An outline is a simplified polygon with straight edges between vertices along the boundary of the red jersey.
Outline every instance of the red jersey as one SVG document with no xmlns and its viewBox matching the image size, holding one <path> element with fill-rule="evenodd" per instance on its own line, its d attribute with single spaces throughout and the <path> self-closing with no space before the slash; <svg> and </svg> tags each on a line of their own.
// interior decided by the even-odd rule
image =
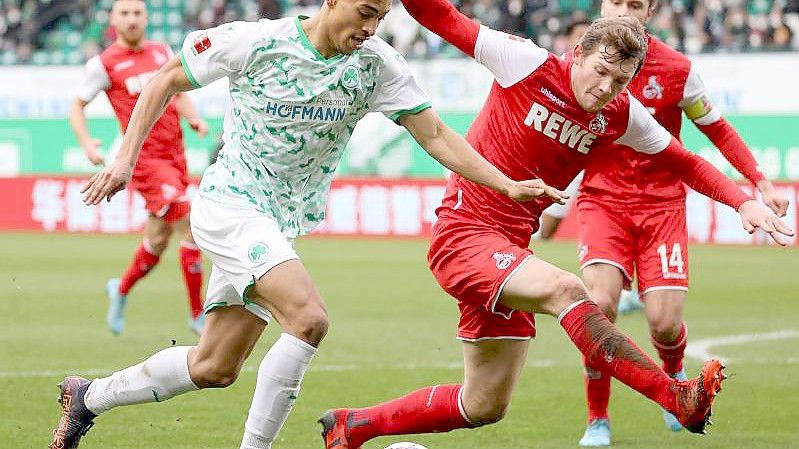
<svg viewBox="0 0 799 449">
<path fill-rule="evenodd" d="M 99 55 L 89 60 L 86 65 L 86 79 L 78 97 L 87 102 L 91 101 L 100 91 L 105 91 L 124 133 L 128 125 L 135 104 L 143 88 L 169 59 L 172 53 L 168 46 L 151 41 L 145 41 L 140 49 L 133 50 L 114 43 Z M 173 100 L 167 107 L 164 113 L 154 125 L 143 145 L 140 158 L 173 158 L 179 154 L 178 158 L 185 158 L 182 134 L 178 113 Z"/>
<path fill-rule="evenodd" d="M 629 92 L 638 99 L 663 127 L 676 138 L 680 139 L 683 111 L 699 107 L 693 117 L 698 125 L 708 125 L 716 123 L 721 119 L 720 113 L 714 109 L 708 100 L 704 86 L 688 58 L 654 37 L 648 36 L 649 47 L 643 67 L 628 86 Z M 587 165 L 584 179 L 581 186 L 581 193 L 604 202 L 637 206 L 654 204 L 667 207 L 684 206 L 686 193 L 683 183 L 677 174 L 668 167 L 630 148 L 620 147 L 614 150 L 620 156 L 606 159 Z M 751 155 L 740 156 L 740 152 L 750 153 L 745 146 L 731 149 L 737 152 L 737 160 L 751 161 Z M 749 176 L 748 170 L 736 163 L 736 157 L 730 160 L 741 172 Z M 754 178 L 763 178 L 758 173 Z"/>
<path fill-rule="evenodd" d="M 570 86 L 571 63 L 560 59 L 529 41 L 482 27 L 476 42 L 474 53 L 475 59 L 492 71 L 496 78 L 485 104 L 465 137 L 479 153 L 508 176 L 516 180 L 540 178 L 550 185 L 563 189 L 582 170 L 589 159 L 596 157 L 613 157 L 614 142 L 626 135 L 638 144 L 642 151 L 656 152 L 665 148 L 671 139 L 667 131 L 655 126 L 634 126 L 627 135 L 632 113 L 643 124 L 652 119 L 640 105 L 631 108 L 630 96 L 625 91 L 598 113 L 587 112 L 579 106 Z M 451 211 L 479 217 L 481 221 L 511 231 L 513 235 L 529 236 L 537 226 L 538 216 L 551 203 L 544 199 L 521 203 L 452 174 L 440 213 L 443 218 Z M 643 134 L 648 134 L 655 144 L 646 144 Z"/>
<path fill-rule="evenodd" d="M 555 187 L 563 188 L 587 165 L 621 157 L 619 150 L 623 145 L 642 153 L 663 153 L 659 163 L 675 164 L 673 170 L 684 178 L 697 179 L 697 190 L 717 197 L 733 207 L 737 207 L 748 198 L 732 183 L 701 159 L 685 151 L 639 102 L 624 91 L 597 113 L 590 113 L 580 107 L 571 88 L 572 63 L 558 58 L 528 40 L 481 27 L 472 41 L 474 58 L 493 73 L 495 80 L 485 104 L 466 136 L 470 144 L 491 163 L 511 178 L 517 180 L 538 178 Z M 442 205 L 437 211 L 439 218 L 470 222 L 498 229 L 520 246 L 528 246 L 531 234 L 538 228 L 538 217 L 551 201 L 543 199 L 521 203 L 453 174 L 450 178 Z M 453 38 L 463 48 L 470 43 L 460 38 Z M 447 39 L 450 34 L 443 29 L 433 29 Z"/>
</svg>

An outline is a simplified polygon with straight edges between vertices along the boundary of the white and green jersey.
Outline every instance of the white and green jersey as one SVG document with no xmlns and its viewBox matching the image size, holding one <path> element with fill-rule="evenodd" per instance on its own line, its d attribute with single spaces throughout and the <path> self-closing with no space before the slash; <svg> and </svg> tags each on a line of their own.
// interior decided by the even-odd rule
<svg viewBox="0 0 799 449">
<path fill-rule="evenodd" d="M 198 87 L 228 76 L 231 101 L 224 120 L 224 146 L 216 163 L 207 169 L 201 182 L 199 194 L 214 201 L 253 208 L 273 216 L 288 238 L 308 233 L 323 220 L 326 200 L 332 177 L 357 121 L 369 112 L 381 112 L 393 120 L 404 114 L 414 114 L 430 106 L 428 98 L 411 75 L 406 61 L 388 44 L 375 36 L 365 42 L 362 48 L 349 55 L 339 55 L 326 59 L 313 47 L 300 25 L 300 17 L 252 22 L 235 22 L 192 33 L 186 38 L 180 55 L 187 78 Z"/>
</svg>

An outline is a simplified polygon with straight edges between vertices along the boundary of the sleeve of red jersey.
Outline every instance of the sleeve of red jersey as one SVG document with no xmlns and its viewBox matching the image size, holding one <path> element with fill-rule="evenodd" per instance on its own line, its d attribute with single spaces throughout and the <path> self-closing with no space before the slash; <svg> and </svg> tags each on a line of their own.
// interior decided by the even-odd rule
<svg viewBox="0 0 799 449">
<path fill-rule="evenodd" d="M 404 6 L 409 14 L 423 26 L 438 35 L 470 57 L 474 57 L 474 50 L 481 26 L 464 15 L 451 3 L 447 0 L 401 0 Z"/>
<path fill-rule="evenodd" d="M 748 147 L 730 123 L 726 121 L 718 110 L 714 107 L 710 101 L 703 83 L 693 64 L 686 81 L 683 98 L 679 105 L 688 118 L 692 120 L 699 130 L 705 134 L 708 138 L 720 151 L 725 158 L 745 177 L 753 184 L 766 178 L 759 170 L 757 163 Z"/>
<path fill-rule="evenodd" d="M 103 91 L 109 88 L 111 84 L 110 79 L 104 66 L 99 56 L 94 56 L 86 62 L 84 78 L 77 95 L 79 99 L 87 103 L 91 102 L 99 92 Z"/>
<path fill-rule="evenodd" d="M 624 134 L 615 143 L 629 146 L 640 152 L 650 154 L 665 167 L 674 173 L 684 182 L 698 192 L 712 199 L 723 203 L 737 210 L 742 203 L 752 198 L 741 190 L 741 188 L 702 158 L 687 151 L 678 140 L 669 134 L 646 110 L 634 97 L 630 96 L 629 115 L 628 127 Z"/>
<path fill-rule="evenodd" d="M 653 155 L 658 160 L 666 167 L 678 176 L 684 182 L 694 190 L 714 200 L 727 205 L 736 210 L 746 201 L 751 200 L 751 196 L 743 192 L 741 188 L 718 170 L 711 164 L 700 157 L 687 151 L 677 139 L 672 137 L 671 143 L 662 151 Z"/>
<path fill-rule="evenodd" d="M 490 70 L 497 81 L 503 87 L 508 87 L 522 80 L 539 67 L 547 60 L 549 53 L 528 39 L 497 31 L 478 24 L 464 15 L 448 0 L 401 0 L 408 11 L 421 25 L 435 33 Z"/>
</svg>

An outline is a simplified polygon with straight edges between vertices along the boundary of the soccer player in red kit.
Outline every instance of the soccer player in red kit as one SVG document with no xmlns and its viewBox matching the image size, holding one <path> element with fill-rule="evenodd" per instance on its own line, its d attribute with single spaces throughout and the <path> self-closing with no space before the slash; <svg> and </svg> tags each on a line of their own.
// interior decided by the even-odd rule
<svg viewBox="0 0 799 449">
<path fill-rule="evenodd" d="M 191 127 L 203 137 L 207 132 L 207 124 L 200 117 L 187 95 L 181 94 L 169 105 L 148 136 L 133 174 L 132 187 L 143 196 L 149 216 L 144 229 L 144 239 L 135 252 L 133 259 L 121 279 L 110 279 L 105 287 L 110 301 L 106 323 L 114 334 L 122 332 L 124 325 L 124 309 L 130 289 L 157 264 L 173 232 L 181 236 L 179 257 L 189 298 L 190 310 L 189 327 L 198 334 L 203 328 L 202 276 L 202 261 L 199 249 L 194 243 L 189 226 L 190 201 L 186 194 L 188 178 L 183 139 L 180 124 L 180 116 L 186 118 Z M 144 34 L 147 24 L 146 3 L 140 0 L 115 0 L 111 13 L 111 23 L 117 34 L 116 41 L 99 55 L 89 60 L 86 66 L 86 79 L 70 110 L 69 120 L 80 144 L 93 164 L 102 165 L 105 159 L 97 150 L 100 142 L 90 137 L 84 109 L 100 91 L 105 91 L 124 133 L 142 88 L 172 56 L 172 50 L 166 45 L 146 40 Z"/>
<path fill-rule="evenodd" d="M 435 385 L 373 407 L 329 410 L 320 419 L 327 449 L 355 449 L 376 436 L 440 432 L 498 422 L 505 414 L 535 333 L 533 312 L 554 316 L 578 349 L 602 372 L 610 374 L 671 412 L 690 432 L 703 433 L 710 416 L 712 402 L 725 376 L 718 360 L 707 361 L 698 377 L 686 382 L 669 377 L 660 367 L 608 320 L 599 307 L 590 300 L 580 278 L 533 256 L 528 247 L 542 210 L 550 201 L 514 203 L 453 174 L 439 210 L 428 255 L 431 270 L 443 289 L 458 300 L 461 315 L 457 336 L 463 342 L 464 378 L 463 385 Z M 592 24 L 576 48 L 573 62 L 563 60 L 527 40 L 497 32 L 471 21 L 446 0 L 403 0 L 406 10 L 422 24 L 488 68 L 496 78 L 485 104 L 469 131 L 466 139 L 487 159 L 513 179 L 539 178 L 553 187 L 564 188 L 583 167 L 597 159 L 618 157 L 617 144 L 629 146 L 672 168 L 691 187 L 738 210 L 746 230 L 763 229 L 781 244 L 793 232 L 766 208 L 748 196 L 707 162 L 685 150 L 624 88 L 640 68 L 647 50 L 644 27 L 635 19 L 625 17 L 600 20 Z"/>
<path fill-rule="evenodd" d="M 684 380 L 683 359 L 687 341 L 687 328 L 683 320 L 683 307 L 689 283 L 686 212 L 686 192 L 681 178 L 670 166 L 628 147 L 618 146 L 614 150 L 618 157 L 597 159 L 588 164 L 577 202 L 579 225 L 579 253 L 582 276 L 591 297 L 611 321 L 616 321 L 621 290 L 636 276 L 639 294 L 644 304 L 652 341 L 666 374 Z M 672 136 L 679 139 L 683 112 L 716 145 L 727 160 L 761 192 L 764 201 L 777 215 L 784 216 L 789 203 L 760 172 L 750 151 L 734 129 L 711 104 L 696 69 L 688 58 L 651 35 L 647 35 L 648 49 L 643 67 L 626 88 Z M 588 404 L 588 425 L 580 446 L 605 446 L 611 444 L 608 405 L 611 386 L 610 377 L 585 362 L 585 385 Z M 601 17 L 632 16 L 645 25 L 655 12 L 656 0 L 602 0 Z M 683 427 L 670 413 L 664 412 L 665 425 L 675 432 Z"/>
</svg>

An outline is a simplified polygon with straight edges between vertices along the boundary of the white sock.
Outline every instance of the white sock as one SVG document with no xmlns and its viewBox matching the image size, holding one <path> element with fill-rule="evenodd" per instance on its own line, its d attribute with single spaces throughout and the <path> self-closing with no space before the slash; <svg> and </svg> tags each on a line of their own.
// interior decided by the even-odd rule
<svg viewBox="0 0 799 449">
<path fill-rule="evenodd" d="M 87 408 L 93 413 L 97 415 L 118 406 L 152 402 L 161 402 L 180 394 L 199 389 L 190 378 L 188 366 L 188 358 L 189 346 L 175 346 L 160 351 L 141 363 L 114 373 L 110 376 L 92 381 L 84 397 Z"/>
<path fill-rule="evenodd" d="M 286 420 L 298 396 L 302 379 L 317 349 L 297 338 L 284 332 L 265 356 L 259 367 L 253 400 L 245 425 L 245 430 L 240 449 L 269 449 Z"/>
</svg>

